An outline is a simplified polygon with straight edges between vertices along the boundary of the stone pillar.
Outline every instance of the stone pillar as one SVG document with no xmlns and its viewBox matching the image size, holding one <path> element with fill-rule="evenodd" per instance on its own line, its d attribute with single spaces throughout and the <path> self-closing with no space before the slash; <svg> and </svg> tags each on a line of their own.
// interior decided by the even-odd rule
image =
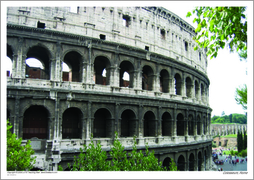
<svg viewBox="0 0 254 180">
<path fill-rule="evenodd" d="M 135 71 L 136 77 L 136 84 L 135 88 L 139 90 L 142 90 L 142 71 L 140 65 L 141 61 L 139 58 L 137 61 L 138 66 L 137 67 L 137 71 Z"/>
<path fill-rule="evenodd" d="M 138 131 L 138 136 L 139 138 L 143 138 L 143 125 L 144 121 L 143 116 L 143 105 L 139 105 L 139 124 L 138 128 L 139 126 Z"/>
<path fill-rule="evenodd" d="M 89 74 L 88 73 L 88 64 L 83 57 L 82 62 L 82 71 L 81 69 L 82 76 L 81 81 L 82 83 L 86 83 L 89 82 L 88 79 Z"/>
<path fill-rule="evenodd" d="M 194 136 L 197 136 L 197 112 L 195 109 L 194 114 L 194 128 L 193 126 L 194 130 Z"/>
<path fill-rule="evenodd" d="M 175 69 L 173 68 L 172 68 L 170 80 L 170 85 L 169 83 L 170 89 L 170 94 L 175 95 L 176 94 L 175 89 L 175 80 L 174 76 L 175 72 L 174 73 Z"/>
<path fill-rule="evenodd" d="M 113 125 L 114 126 L 113 129 L 113 133 L 114 135 L 116 131 L 117 132 L 119 137 L 120 137 L 119 129 L 121 129 L 121 125 L 122 124 L 118 123 L 122 121 L 119 121 L 120 117 L 118 117 L 119 113 L 119 108 L 120 104 L 119 103 L 115 103 L 115 119 Z"/>
<path fill-rule="evenodd" d="M 91 134 L 93 131 L 93 123 L 94 119 L 91 114 L 92 112 L 92 107 L 91 109 L 92 103 L 91 101 L 88 101 L 87 106 L 87 117 L 86 124 L 85 129 L 86 127 L 86 133 L 85 131 L 86 135 L 86 140 L 90 140 Z"/>
<path fill-rule="evenodd" d="M 159 71 L 158 68 L 158 66 L 160 65 L 156 64 L 156 72 L 155 72 L 153 77 L 154 81 L 153 91 L 158 92 L 160 92 L 160 75 L 158 71 Z"/>
<path fill-rule="evenodd" d="M 157 121 L 158 127 L 157 131 L 158 133 L 157 132 L 158 136 L 162 136 L 162 120 L 160 116 L 161 115 L 161 111 L 162 107 L 160 105 L 158 108 L 158 116 L 157 114 L 158 123 Z"/>
<path fill-rule="evenodd" d="M 177 136 L 177 111 L 176 113 L 177 108 L 177 104 L 175 104 L 173 116 L 174 121 L 173 122 L 173 130 L 175 131 L 172 132 L 172 136 L 175 136 L 173 137 Z"/>
<path fill-rule="evenodd" d="M 14 133 L 17 135 L 17 138 L 21 138 L 23 134 L 22 131 L 23 133 L 22 127 L 23 129 L 23 115 L 22 117 L 20 113 L 19 115 L 20 109 L 20 97 L 15 97 L 15 102 L 14 113 L 15 113 L 14 117 L 13 132 Z"/>
<path fill-rule="evenodd" d="M 59 112 L 60 100 L 58 96 L 57 97 L 57 92 L 55 92 L 56 97 L 55 102 L 55 115 L 54 128 L 52 129 L 54 129 L 53 133 L 54 131 L 53 139 L 59 139 L 61 137 L 60 134 L 60 129 L 61 125 L 60 127 L 59 116 L 60 116 Z"/>
</svg>

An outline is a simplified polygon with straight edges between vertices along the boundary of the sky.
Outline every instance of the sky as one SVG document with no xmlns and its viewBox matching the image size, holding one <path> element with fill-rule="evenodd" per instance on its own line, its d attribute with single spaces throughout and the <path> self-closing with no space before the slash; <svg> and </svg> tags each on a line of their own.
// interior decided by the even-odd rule
<svg viewBox="0 0 254 180">
<path fill-rule="evenodd" d="M 248 61 L 240 61 L 238 54 L 234 53 L 230 53 L 228 49 L 219 50 L 218 57 L 212 59 L 208 58 L 208 66 L 207 71 L 210 82 L 209 91 L 209 102 L 210 106 L 213 110 L 212 112 L 212 116 L 217 115 L 221 115 L 224 110 L 226 115 L 233 113 L 239 113 L 244 114 L 245 112 L 242 108 L 242 106 L 237 104 L 235 100 L 235 93 L 236 89 L 246 83 L 250 85 L 249 82 L 253 82 L 251 78 L 250 78 L 253 72 L 253 65 Z M 144 1 L 138 1 L 122 2 L 114 1 L 114 6 L 161 6 L 169 10 L 177 15 L 196 28 L 196 25 L 192 23 L 194 16 L 187 18 L 186 17 L 187 12 L 193 10 L 195 6 L 206 5 L 215 5 L 214 2 L 210 2 L 180 1 L 146 1 L 144 4 Z M 221 2 L 215 1 L 216 5 L 243 5 L 244 1 L 239 2 L 235 1 L 231 2 Z M 109 6 L 109 3 L 103 1 L 101 2 L 96 1 L 85 4 L 88 6 L 91 5 Z M 252 13 L 248 17 L 252 17 L 253 13 L 253 7 L 251 6 L 247 8 L 248 13 Z M 73 1 L 71 6 L 80 5 L 81 2 L 77 2 Z M 68 2 L 64 5 L 69 5 Z M 248 51 L 248 55 L 250 58 L 249 53 Z M 249 92 L 249 86 L 248 87 Z"/>
</svg>

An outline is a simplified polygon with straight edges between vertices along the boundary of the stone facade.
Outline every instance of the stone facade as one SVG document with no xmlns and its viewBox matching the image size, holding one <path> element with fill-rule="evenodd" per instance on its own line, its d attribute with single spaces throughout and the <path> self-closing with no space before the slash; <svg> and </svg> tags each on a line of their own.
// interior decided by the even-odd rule
<svg viewBox="0 0 254 180">
<path fill-rule="evenodd" d="M 208 170 L 211 166 L 212 140 L 210 125 L 211 119 L 211 109 L 209 105 L 209 80 L 206 73 L 207 61 L 204 49 L 193 51 L 194 42 L 191 38 L 195 35 L 194 28 L 174 14 L 164 8 L 156 7 L 77 7 L 77 13 L 69 12 L 69 7 L 7 7 L 7 55 L 12 61 L 12 71 L 7 78 L 7 116 L 13 124 L 13 132 L 24 139 L 23 143 L 30 139 L 37 156 L 36 168 L 44 170 L 52 170 L 56 171 L 59 164 L 66 170 L 68 162 L 72 162 L 73 156 L 79 154 L 79 148 L 90 143 L 91 132 L 95 143 L 100 141 L 104 150 L 109 151 L 114 138 L 114 131 L 118 132 L 121 141 L 127 151 L 132 149 L 133 141 L 133 135 L 137 136 L 138 149 L 144 150 L 146 142 L 164 166 L 168 166 L 171 159 L 175 160 L 179 170 Z M 32 67 L 26 63 L 28 58 L 35 58 L 41 62 L 42 68 Z M 62 69 L 64 63 L 70 68 L 67 72 Z M 128 79 L 123 79 L 125 72 L 129 75 Z"/>
<path fill-rule="evenodd" d="M 220 136 L 232 134 L 237 134 L 238 132 L 239 131 L 243 133 L 244 133 L 244 129 L 247 133 L 247 124 L 211 124 L 211 132 L 212 136 L 220 135 Z"/>
</svg>

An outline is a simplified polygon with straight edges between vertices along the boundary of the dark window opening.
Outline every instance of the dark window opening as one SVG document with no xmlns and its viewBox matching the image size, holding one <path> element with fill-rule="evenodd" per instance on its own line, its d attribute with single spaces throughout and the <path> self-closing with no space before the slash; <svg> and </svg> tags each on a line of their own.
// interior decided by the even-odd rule
<svg viewBox="0 0 254 180">
<path fill-rule="evenodd" d="M 45 29 L 45 23 L 41 23 L 39 20 L 37 23 L 37 28 L 40 28 Z"/>
<path fill-rule="evenodd" d="M 106 40 L 106 35 L 100 34 L 100 39 L 102 40 Z"/>
<path fill-rule="evenodd" d="M 130 16 L 126 15 L 123 15 L 123 23 L 125 24 L 122 24 L 126 27 L 129 27 L 131 20 Z"/>
<path fill-rule="evenodd" d="M 161 31 L 161 38 L 164 39 L 165 39 L 165 30 L 163 28 Z"/>
<path fill-rule="evenodd" d="M 199 51 L 199 59 L 201 62 L 201 53 Z"/>
<path fill-rule="evenodd" d="M 145 50 L 148 51 L 149 51 L 149 46 L 145 46 Z"/>
<path fill-rule="evenodd" d="M 185 51 L 188 51 L 188 42 L 185 42 Z"/>
</svg>

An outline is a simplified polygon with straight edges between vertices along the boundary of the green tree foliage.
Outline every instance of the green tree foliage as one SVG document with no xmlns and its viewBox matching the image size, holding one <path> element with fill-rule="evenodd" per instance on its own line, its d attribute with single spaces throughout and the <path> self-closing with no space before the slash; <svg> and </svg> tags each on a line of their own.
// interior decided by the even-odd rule
<svg viewBox="0 0 254 180">
<path fill-rule="evenodd" d="M 32 169 L 35 162 L 36 157 L 31 157 L 34 153 L 33 149 L 31 148 L 30 141 L 28 140 L 26 145 L 25 146 L 21 146 L 22 138 L 17 139 L 15 134 L 11 132 L 12 125 L 11 124 L 7 119 L 7 171 L 23 171 Z"/>
<path fill-rule="evenodd" d="M 235 99 L 237 103 L 238 104 L 242 106 L 244 110 L 247 110 L 247 86 L 246 84 L 242 87 L 240 87 L 236 89 L 236 94 Z"/>
<path fill-rule="evenodd" d="M 235 114 L 230 114 L 229 116 L 227 115 L 221 116 L 223 117 L 219 116 L 214 116 L 211 118 L 211 122 L 212 124 L 219 123 L 234 123 L 245 124 L 247 123 L 247 119 L 246 115 L 234 113 Z M 232 121 L 231 119 L 232 117 Z"/>
<path fill-rule="evenodd" d="M 244 130 L 244 134 L 243 143 L 243 148 L 244 150 L 247 149 L 247 137 L 246 130 Z"/>
<path fill-rule="evenodd" d="M 218 53 L 218 49 L 224 49 L 225 46 L 228 46 L 231 52 L 236 51 L 240 53 L 247 50 L 247 18 L 245 14 L 246 7 L 230 7 L 196 7 L 192 12 L 188 12 L 186 17 L 189 17 L 196 13 L 196 17 L 193 21 L 193 23 L 197 22 L 197 26 L 196 30 L 197 36 L 193 38 L 198 44 L 200 48 L 208 48 L 207 55 L 211 55 L 211 58 L 216 58 Z M 193 49 L 197 50 L 198 48 L 197 46 Z"/>
<path fill-rule="evenodd" d="M 237 144 L 238 152 L 240 153 L 243 149 L 243 139 L 242 132 L 238 131 L 237 138 Z"/>
<path fill-rule="evenodd" d="M 136 139 L 134 136 L 134 142 L 133 149 L 130 153 L 124 152 L 124 147 L 119 140 L 116 132 L 114 142 L 108 157 L 106 151 L 103 151 L 99 142 L 95 147 L 93 140 L 91 138 L 91 142 L 88 146 L 84 146 L 84 149 L 80 148 L 80 153 L 78 157 L 74 157 L 74 162 L 72 167 L 68 164 L 69 169 L 72 171 L 165 171 L 166 167 L 163 168 L 161 162 L 158 163 L 158 159 L 154 155 L 154 151 L 150 152 L 147 145 L 144 153 L 142 150 L 138 151 L 136 145 Z M 177 166 L 173 160 L 169 168 L 172 171 L 177 171 Z M 62 166 L 59 166 L 58 170 L 62 170 Z"/>
</svg>

